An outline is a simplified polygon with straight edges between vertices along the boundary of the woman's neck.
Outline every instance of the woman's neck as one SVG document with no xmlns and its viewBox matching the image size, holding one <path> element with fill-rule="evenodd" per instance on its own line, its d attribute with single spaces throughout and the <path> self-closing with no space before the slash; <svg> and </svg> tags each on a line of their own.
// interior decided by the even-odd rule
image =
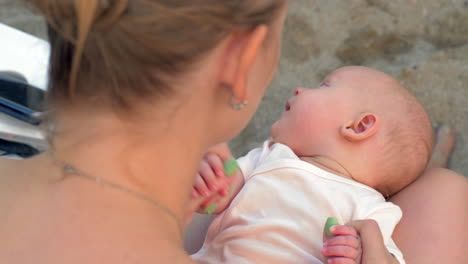
<svg viewBox="0 0 468 264">
<path fill-rule="evenodd" d="M 97 116 L 84 119 L 67 117 L 84 127 L 90 128 L 86 130 L 80 130 L 69 123 L 63 122 L 57 129 L 56 137 L 54 141 L 53 155 L 62 163 L 69 164 L 78 170 L 85 173 L 125 187 L 135 192 L 146 195 L 171 211 L 180 219 L 185 219 L 185 210 L 193 182 L 194 175 L 204 151 L 204 147 L 200 140 L 196 141 L 192 138 L 200 139 L 199 134 L 192 137 L 184 137 L 187 131 L 167 127 L 159 130 L 148 127 L 132 127 L 111 115 L 108 116 Z M 152 210 L 156 214 L 167 214 L 162 210 Z M 148 201 L 141 200 L 141 204 Z"/>
</svg>

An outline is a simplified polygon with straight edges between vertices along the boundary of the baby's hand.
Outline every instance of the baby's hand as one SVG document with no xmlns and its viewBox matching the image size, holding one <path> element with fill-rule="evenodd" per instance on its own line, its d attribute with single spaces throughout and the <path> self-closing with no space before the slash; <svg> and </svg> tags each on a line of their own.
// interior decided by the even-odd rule
<svg viewBox="0 0 468 264">
<path fill-rule="evenodd" d="M 357 231 L 353 227 L 342 225 L 335 225 L 330 228 L 330 232 L 333 236 L 325 236 L 323 245 L 322 254 L 329 259 L 327 263 L 334 264 L 360 264 L 361 262 L 362 251 L 361 240 L 359 235 Z"/>
</svg>

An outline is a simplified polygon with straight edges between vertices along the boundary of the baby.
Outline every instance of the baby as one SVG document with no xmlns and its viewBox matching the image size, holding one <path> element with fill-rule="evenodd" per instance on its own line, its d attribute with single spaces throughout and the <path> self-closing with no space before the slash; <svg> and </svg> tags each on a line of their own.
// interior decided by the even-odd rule
<svg viewBox="0 0 468 264">
<path fill-rule="evenodd" d="M 405 263 L 402 254 L 391 238 L 394 229 L 402 216 L 401 209 L 385 199 L 396 193 L 415 180 L 424 171 L 432 150 L 432 129 L 428 116 L 418 101 L 395 80 L 384 73 L 373 69 L 353 66 L 341 68 L 331 74 L 315 89 L 298 88 L 286 104 L 284 113 L 271 129 L 272 139 L 238 160 L 240 170 L 229 177 L 222 172 L 225 155 L 209 153 L 201 164 L 194 187 L 193 200 L 199 204 L 199 211 L 219 214 L 210 226 L 203 247 L 191 257 L 199 263 L 325 263 L 329 260 L 346 258 L 352 261 L 347 263 L 360 263 L 361 249 L 358 234 L 332 228 L 332 236 L 321 235 L 328 216 L 333 216 L 342 224 L 355 220 L 374 219 L 380 227 L 387 249 L 401 264 Z"/>
</svg>

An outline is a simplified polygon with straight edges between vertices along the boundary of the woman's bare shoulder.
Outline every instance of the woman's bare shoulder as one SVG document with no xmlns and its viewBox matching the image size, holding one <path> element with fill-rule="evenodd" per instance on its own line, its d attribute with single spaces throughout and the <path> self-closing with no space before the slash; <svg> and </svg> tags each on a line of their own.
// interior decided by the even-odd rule
<svg viewBox="0 0 468 264">
<path fill-rule="evenodd" d="M 40 170 L 34 168 L 29 160 L 17 160 L 4 158 L 0 158 L 0 208 L 4 208 L 3 213 L 7 213 L 5 208 L 15 208 L 14 211 L 18 210 L 29 205 L 29 201 L 35 201 L 35 203 L 41 202 L 37 198 L 37 193 L 41 191 L 41 188 L 38 188 L 41 178 L 39 174 Z M 23 201 L 20 203 L 17 201 Z"/>
<path fill-rule="evenodd" d="M 35 182 L 43 180 L 48 175 L 42 175 L 45 177 L 39 177 L 39 174 L 48 174 L 51 172 L 45 168 L 50 167 L 46 159 L 43 155 L 39 155 L 29 159 L 18 159 L 0 158 L 0 183 L 8 182 L 11 183 L 17 183 L 25 181 L 32 185 Z"/>
<path fill-rule="evenodd" d="M 17 160 L 15 160 L 4 158 L 0 158 L 0 190 L 4 187 L 8 186 L 10 182 L 14 181 L 16 175 L 15 168 L 21 168 L 21 162 Z M 1 196 L 1 191 L 0 194 Z"/>
<path fill-rule="evenodd" d="M 0 190 L 2 187 L 6 188 L 10 188 L 17 184 L 26 180 L 25 177 L 32 178 L 36 177 L 28 177 L 29 174 L 34 173 L 35 170 L 31 170 L 31 173 L 27 173 L 31 166 L 31 162 L 28 160 L 21 160 L 4 158 L 0 158 Z"/>
<path fill-rule="evenodd" d="M 49 164 L 46 158 L 39 157 L 31 160 L 16 160 L 0 159 L 0 217 L 0 233 L 8 245 L 3 245 L 0 240 L 0 263 L 23 263 L 24 257 L 47 260 L 41 263 L 113 263 L 117 264 L 132 263 L 167 263 L 194 264 L 190 257 L 186 254 L 182 247 L 182 243 L 175 241 L 168 243 L 168 239 L 159 239 L 169 230 L 156 228 L 158 221 L 153 219 L 149 220 L 145 217 L 137 217 L 133 212 L 122 214 L 122 210 L 116 205 L 122 205 L 117 201 L 104 199 L 92 199 L 95 185 L 90 185 L 85 181 L 78 181 L 85 185 L 76 188 L 86 187 L 87 195 L 84 200 L 70 199 L 66 194 L 70 193 L 67 188 L 74 185 L 50 186 L 50 179 L 56 178 L 59 170 Z M 40 244 L 49 250 L 38 250 L 32 248 L 28 255 L 16 254 L 18 248 L 26 248 L 32 244 Z M 87 214 L 74 214 L 75 207 L 80 208 L 86 208 Z M 104 213 L 98 200 L 107 206 Z M 68 260 L 82 260 L 89 257 L 89 261 L 73 262 Z M 96 188 L 98 194 L 107 194 L 100 189 Z M 50 199 L 52 190 L 54 194 L 54 199 Z M 17 230 L 30 230 L 21 233 Z M 104 221 L 96 221 L 96 219 L 107 219 Z M 62 230 L 58 234 L 55 230 Z M 49 259 L 53 255 L 53 260 Z"/>
</svg>

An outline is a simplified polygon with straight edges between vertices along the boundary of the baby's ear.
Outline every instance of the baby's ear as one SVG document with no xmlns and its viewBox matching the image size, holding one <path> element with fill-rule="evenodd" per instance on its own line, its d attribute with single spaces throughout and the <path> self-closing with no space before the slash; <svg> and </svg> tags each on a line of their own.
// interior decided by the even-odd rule
<svg viewBox="0 0 468 264">
<path fill-rule="evenodd" d="M 380 122 L 378 118 L 375 114 L 371 113 L 363 113 L 358 116 L 353 120 L 341 127 L 340 131 L 340 135 L 345 139 L 352 142 L 356 142 L 364 140 L 369 138 L 376 134 L 380 126 Z"/>
</svg>

